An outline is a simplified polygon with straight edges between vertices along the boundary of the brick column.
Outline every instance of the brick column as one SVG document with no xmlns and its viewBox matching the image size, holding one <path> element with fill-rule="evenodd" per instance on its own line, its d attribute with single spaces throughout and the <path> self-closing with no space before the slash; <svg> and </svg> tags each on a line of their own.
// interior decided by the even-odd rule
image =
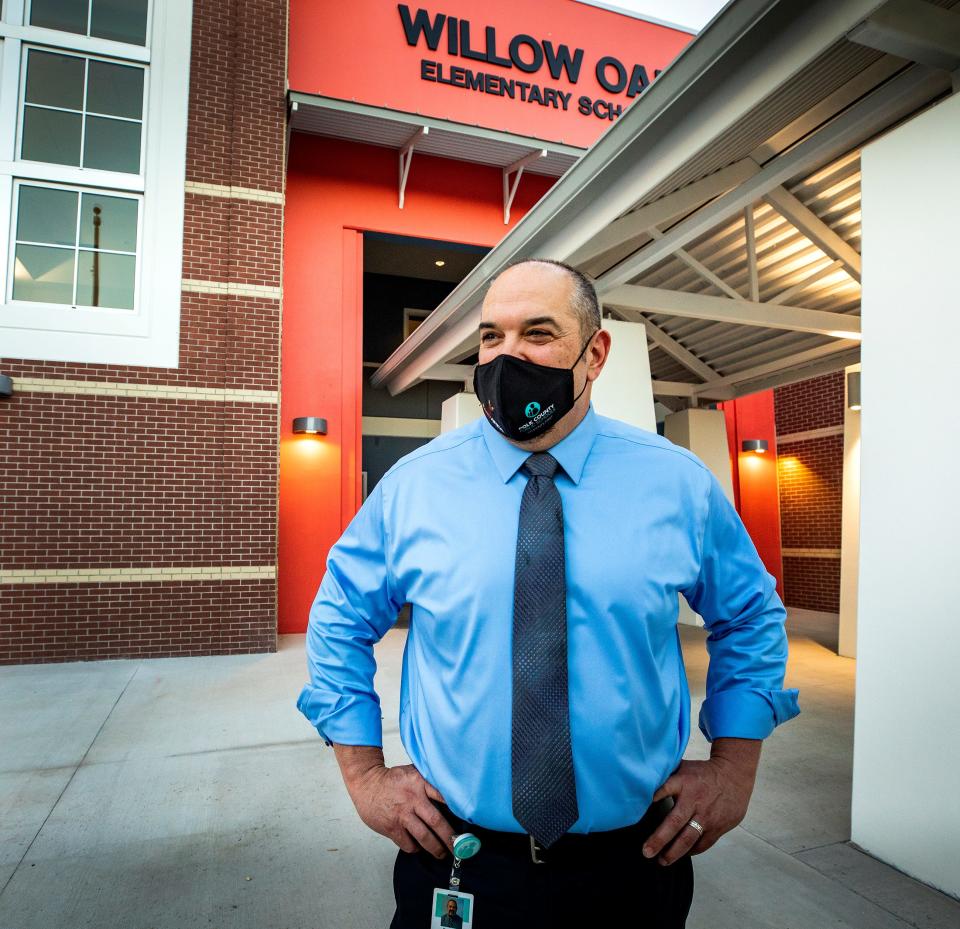
<svg viewBox="0 0 960 929">
<path fill-rule="evenodd" d="M 843 444 L 844 374 L 840 371 L 775 389 L 774 395 L 779 455 L 778 461 L 785 595 L 786 606 L 829 612 L 839 612 L 842 480 L 843 476 Z"/>
</svg>

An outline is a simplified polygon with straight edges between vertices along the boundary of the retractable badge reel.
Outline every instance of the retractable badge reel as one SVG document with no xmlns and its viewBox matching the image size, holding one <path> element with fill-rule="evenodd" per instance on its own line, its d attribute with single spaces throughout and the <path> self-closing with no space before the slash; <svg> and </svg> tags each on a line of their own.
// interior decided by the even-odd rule
<svg viewBox="0 0 960 929">
<path fill-rule="evenodd" d="M 454 858 L 447 889 L 434 888 L 431 929 L 471 929 L 474 917 L 474 899 L 472 894 L 461 891 L 461 869 L 463 861 L 472 857 L 480 850 L 481 842 L 476 836 L 470 833 L 463 833 L 453 837 L 453 852 Z"/>
</svg>

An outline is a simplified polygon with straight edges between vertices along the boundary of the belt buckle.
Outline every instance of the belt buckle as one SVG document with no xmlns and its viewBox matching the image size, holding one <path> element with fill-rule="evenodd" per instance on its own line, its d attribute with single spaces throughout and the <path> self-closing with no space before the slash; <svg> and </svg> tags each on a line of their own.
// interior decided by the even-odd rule
<svg viewBox="0 0 960 929">
<path fill-rule="evenodd" d="M 531 857 L 534 864 L 542 864 L 546 863 L 544 859 L 538 856 L 544 851 L 542 847 L 540 847 L 533 835 L 529 835 Z"/>
</svg>

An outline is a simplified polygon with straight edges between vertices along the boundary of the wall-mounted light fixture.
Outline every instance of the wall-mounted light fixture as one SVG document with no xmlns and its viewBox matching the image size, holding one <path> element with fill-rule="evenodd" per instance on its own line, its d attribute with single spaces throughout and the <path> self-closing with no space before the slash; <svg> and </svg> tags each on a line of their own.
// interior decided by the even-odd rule
<svg viewBox="0 0 960 929">
<path fill-rule="evenodd" d="M 439 259 L 434 261 L 436 267 L 444 267 L 446 262 L 443 260 Z"/>
<path fill-rule="evenodd" d="M 861 384 L 860 371 L 852 371 L 847 373 L 847 406 L 851 411 L 861 411 Z"/>
<path fill-rule="evenodd" d="M 743 452 L 755 452 L 761 454 L 765 453 L 768 450 L 769 444 L 767 440 L 759 439 L 748 439 L 742 441 L 742 445 L 741 447 Z"/>
<path fill-rule="evenodd" d="M 318 417 L 308 416 L 306 417 L 298 417 L 293 420 L 293 430 L 294 434 L 318 435 L 327 435 L 327 419 Z"/>
</svg>

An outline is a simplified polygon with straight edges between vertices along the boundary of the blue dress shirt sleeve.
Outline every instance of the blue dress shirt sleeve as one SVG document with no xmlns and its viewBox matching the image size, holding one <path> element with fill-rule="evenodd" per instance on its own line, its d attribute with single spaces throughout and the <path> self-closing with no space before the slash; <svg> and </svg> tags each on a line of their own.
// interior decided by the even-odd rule
<svg viewBox="0 0 960 929">
<path fill-rule="evenodd" d="M 394 595 L 389 576 L 387 544 L 383 515 L 383 483 L 382 479 L 374 488 L 341 537 L 329 551 L 326 570 L 310 610 L 306 642 L 306 652 L 310 682 L 304 686 L 297 700 L 297 707 L 316 728 L 327 744 L 382 746 L 382 721 L 379 698 L 372 686 L 376 665 L 372 648 L 395 622 L 402 604 Z"/>
<path fill-rule="evenodd" d="M 709 484 L 699 574 L 693 586 L 683 592 L 691 607 L 702 616 L 708 631 L 706 646 L 710 657 L 706 685 L 706 697 L 699 715 L 699 727 L 709 741 L 722 737 L 766 739 L 776 726 L 798 715 L 798 689 L 783 689 L 787 652 L 787 639 L 784 627 L 786 611 L 776 591 L 775 579 L 767 572 L 737 512 L 726 497 L 715 477 L 708 472 Z"/>
</svg>

